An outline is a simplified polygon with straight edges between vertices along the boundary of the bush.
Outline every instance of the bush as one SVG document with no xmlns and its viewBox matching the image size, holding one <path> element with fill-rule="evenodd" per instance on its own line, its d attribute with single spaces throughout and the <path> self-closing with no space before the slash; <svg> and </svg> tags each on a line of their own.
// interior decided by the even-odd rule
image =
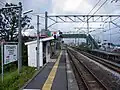
<svg viewBox="0 0 120 90">
<path fill-rule="evenodd" d="M 27 46 L 26 46 L 23 44 L 22 56 L 24 57 L 22 57 L 23 63 L 22 61 L 23 65 L 28 66 L 28 57 Z"/>
<path fill-rule="evenodd" d="M 2 83 L 1 81 L 0 84 L 1 82 L 0 86 L 0 90 L 17 90 L 25 84 L 25 82 L 26 82 L 32 77 L 35 72 L 35 68 L 28 67 L 24 66 L 22 69 L 21 73 L 18 75 L 18 71 L 16 70 L 13 72 L 5 73 L 4 78 L 4 82 Z"/>
</svg>

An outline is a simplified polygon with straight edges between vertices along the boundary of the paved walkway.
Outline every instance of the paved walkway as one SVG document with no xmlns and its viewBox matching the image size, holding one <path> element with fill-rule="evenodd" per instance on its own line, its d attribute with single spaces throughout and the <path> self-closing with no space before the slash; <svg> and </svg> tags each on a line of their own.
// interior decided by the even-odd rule
<svg viewBox="0 0 120 90">
<path fill-rule="evenodd" d="M 68 57 L 66 53 L 67 52 L 63 50 L 60 54 L 57 60 L 55 61 L 57 62 L 51 62 L 46 65 L 31 81 L 24 87 L 24 90 L 78 90 L 74 75 L 70 66 L 70 64 L 67 57 Z M 67 59 L 67 66 L 66 63 L 66 57 Z"/>
</svg>

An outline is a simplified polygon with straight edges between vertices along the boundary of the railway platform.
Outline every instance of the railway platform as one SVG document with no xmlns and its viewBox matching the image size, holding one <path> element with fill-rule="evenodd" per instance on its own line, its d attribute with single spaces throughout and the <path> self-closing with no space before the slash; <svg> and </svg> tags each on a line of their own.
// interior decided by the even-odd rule
<svg viewBox="0 0 120 90">
<path fill-rule="evenodd" d="M 28 82 L 24 86 L 22 89 L 23 90 L 79 90 L 77 84 L 74 74 L 69 61 L 67 52 L 64 50 L 62 50 L 58 58 L 55 62 L 50 62 L 45 65 L 34 78 L 33 78 Z"/>
<path fill-rule="evenodd" d="M 117 65 L 113 63 L 112 64 L 105 60 L 87 53 L 83 52 L 82 53 L 72 48 L 67 48 L 67 50 L 62 50 L 57 60 L 53 61 L 55 62 L 50 62 L 45 65 L 30 81 L 26 83 L 22 89 L 23 90 L 80 90 L 78 89 L 83 90 L 120 90 L 120 71 L 118 65 L 117 63 Z"/>
</svg>

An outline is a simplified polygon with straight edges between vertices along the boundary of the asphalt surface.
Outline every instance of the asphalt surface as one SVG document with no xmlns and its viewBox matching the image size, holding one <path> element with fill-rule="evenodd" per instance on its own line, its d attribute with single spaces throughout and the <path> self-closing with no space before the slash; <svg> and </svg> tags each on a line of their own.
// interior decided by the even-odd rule
<svg viewBox="0 0 120 90">
<path fill-rule="evenodd" d="M 54 64 L 55 63 L 51 62 L 46 65 L 48 66 L 45 66 L 45 67 L 32 81 L 23 89 L 42 89 L 42 87 L 48 77 L 49 74 Z"/>
<path fill-rule="evenodd" d="M 52 88 L 50 89 L 55 90 L 69 90 L 67 89 L 68 87 L 67 75 L 66 60 L 66 55 L 64 50 L 63 52 L 60 59 L 57 70 L 55 77 L 53 81 Z M 48 63 L 45 67 L 34 79 L 29 82 L 29 84 L 23 89 L 37 89 L 42 90 L 42 88 L 47 79 L 49 74 L 53 67 L 55 63 L 53 62 L 49 62 L 51 63 Z"/>
<path fill-rule="evenodd" d="M 53 82 L 52 89 L 53 90 L 67 90 L 67 85 L 68 87 L 67 82 L 68 84 L 67 79 L 66 65 L 66 59 L 65 52 L 63 51 L 59 64 L 55 78 Z"/>
</svg>

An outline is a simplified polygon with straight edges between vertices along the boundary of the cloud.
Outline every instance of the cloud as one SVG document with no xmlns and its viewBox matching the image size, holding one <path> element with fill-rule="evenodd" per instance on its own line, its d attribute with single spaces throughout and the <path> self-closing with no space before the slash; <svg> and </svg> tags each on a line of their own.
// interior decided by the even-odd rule
<svg viewBox="0 0 120 90">
<path fill-rule="evenodd" d="M 99 0 L 7 0 L 3 0 L 1 1 L 6 1 L 18 4 L 19 1 L 21 1 L 23 4 L 23 12 L 28 10 L 33 9 L 35 13 L 45 13 L 43 12 L 48 11 L 48 14 L 88 14 L 89 12 Z M 117 3 L 110 3 L 110 1 L 108 0 L 108 2 L 95 14 L 120 14 L 119 6 L 116 6 Z M 63 31 L 69 31 L 74 30 L 74 27 L 82 27 L 80 23 L 74 24 L 69 23 L 67 24 L 57 24 L 53 26 L 53 28 L 57 28 L 58 30 L 61 29 Z M 105 0 L 101 0 L 101 1 L 97 6 L 92 12 L 91 14 L 93 14 L 100 6 Z M 33 18 L 32 22 L 36 27 L 36 17 L 32 16 Z M 94 23 L 89 26 L 93 27 L 97 26 L 96 27 L 101 26 L 98 24 L 94 24 Z M 41 21 L 39 22 L 44 24 L 43 20 Z M 98 37 L 100 35 L 99 33 Z M 39 27 L 42 28 L 44 27 Z M 108 33 L 107 31 L 106 33 Z M 108 36 L 107 34 L 106 36 Z"/>
<path fill-rule="evenodd" d="M 85 1 L 87 0 L 66 0 L 65 5 L 64 3 L 63 11 L 66 12 L 72 12 L 79 13 L 83 13 L 87 14 L 91 7 L 92 9 L 92 6 L 87 2 Z"/>
<path fill-rule="evenodd" d="M 52 4 L 51 7 L 52 11 L 51 12 L 52 14 L 56 14 L 63 13 L 63 10 L 62 10 L 64 3 L 65 0 L 52 0 Z"/>
<path fill-rule="evenodd" d="M 86 0 L 52 0 L 52 5 L 51 10 L 52 8 L 51 13 L 54 14 L 87 14 L 88 12 L 92 7 L 91 3 L 90 5 Z M 80 23 L 69 23 L 65 24 L 58 24 L 52 27 L 56 27 L 62 30 L 63 31 L 68 31 L 71 30 L 69 29 L 74 30 L 74 27 L 79 27 L 80 25 Z"/>
<path fill-rule="evenodd" d="M 55 14 L 59 14 L 59 13 L 63 14 L 64 12 L 64 14 L 73 13 L 87 13 L 90 9 L 91 8 L 92 8 L 91 4 L 90 4 L 85 0 L 52 0 L 52 13 Z"/>
<path fill-rule="evenodd" d="M 76 9 L 78 9 L 82 1 L 83 0 L 73 0 L 75 1 L 71 0 L 66 0 L 64 6 L 63 5 L 63 10 L 68 12 L 69 10 L 69 12 L 72 11 L 76 11 Z"/>
</svg>

